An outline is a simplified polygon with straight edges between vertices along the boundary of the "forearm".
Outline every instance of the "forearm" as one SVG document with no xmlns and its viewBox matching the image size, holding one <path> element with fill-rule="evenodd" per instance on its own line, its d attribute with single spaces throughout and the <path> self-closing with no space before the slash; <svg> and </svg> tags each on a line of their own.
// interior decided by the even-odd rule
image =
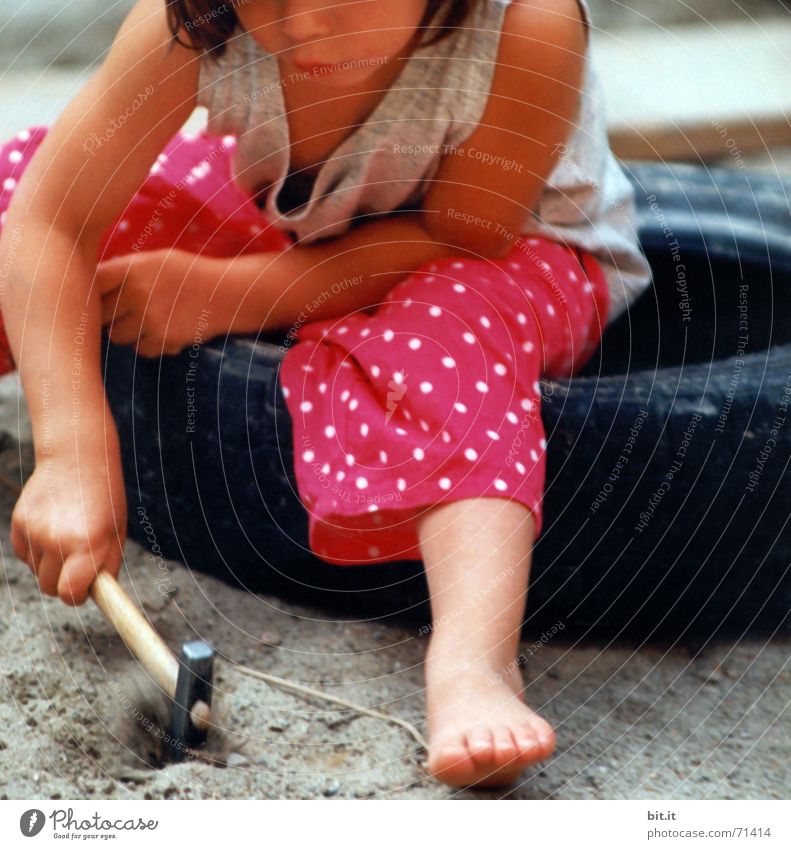
<svg viewBox="0 0 791 849">
<path fill-rule="evenodd" d="M 88 258 L 90 249 L 81 248 L 73 237 L 41 222 L 10 214 L 0 244 L 0 265 L 6 272 L 2 311 L 10 345 L 17 365 L 31 421 L 37 460 L 80 438 L 83 444 L 87 441 L 99 448 L 115 443 L 116 433 L 104 390 L 100 355 L 101 313 L 99 292 L 91 284 L 95 266 Z"/>
<path fill-rule="evenodd" d="M 267 254 L 264 266 L 258 255 L 242 256 L 226 262 L 217 290 L 233 307 L 229 330 L 235 333 L 249 333 L 287 328 L 301 315 L 312 321 L 345 315 L 379 304 L 391 288 L 423 263 L 446 256 L 467 254 L 463 249 L 435 242 L 421 225 L 419 212 L 406 212 L 357 225 L 340 237 L 286 249 L 280 254 Z M 273 291 L 273 281 L 277 281 L 277 291 Z"/>
</svg>

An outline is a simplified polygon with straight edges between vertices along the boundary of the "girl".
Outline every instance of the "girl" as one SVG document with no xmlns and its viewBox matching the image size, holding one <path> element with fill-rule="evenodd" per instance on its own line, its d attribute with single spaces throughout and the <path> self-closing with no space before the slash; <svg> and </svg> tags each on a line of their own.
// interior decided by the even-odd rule
<svg viewBox="0 0 791 849">
<path fill-rule="evenodd" d="M 609 150 L 596 77 L 588 61 L 588 8 L 578 0 L 138 0 L 102 66 L 51 129 L 24 132 L 0 151 L 3 216 L 3 314 L 32 418 L 37 462 L 11 517 L 13 549 L 36 573 L 42 592 L 82 605 L 98 567 L 118 573 L 126 527 L 126 507 L 117 436 L 100 375 L 100 331 L 107 324 L 111 340 L 156 358 L 221 333 L 268 333 L 284 345 L 280 381 L 294 424 L 295 469 L 301 499 L 310 513 L 310 548 L 330 564 L 422 558 L 430 587 L 433 623 L 425 662 L 430 774 L 454 786 L 507 784 L 556 746 L 553 728 L 525 704 L 517 656 L 533 542 L 541 532 L 546 443 L 540 416 L 539 377 L 570 377 L 589 359 L 605 327 L 651 282 L 634 230 L 632 188 Z M 193 138 L 178 132 L 197 105 L 208 107 L 208 130 Z"/>
</svg>

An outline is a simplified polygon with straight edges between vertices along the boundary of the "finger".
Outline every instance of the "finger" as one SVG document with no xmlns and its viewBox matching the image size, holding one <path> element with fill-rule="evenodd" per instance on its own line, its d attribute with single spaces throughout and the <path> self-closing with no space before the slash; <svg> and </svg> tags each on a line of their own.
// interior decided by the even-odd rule
<svg viewBox="0 0 791 849">
<path fill-rule="evenodd" d="M 164 356 L 179 356 L 184 350 L 187 345 L 173 342 L 169 342 L 166 340 L 164 344 L 160 348 L 159 352 L 155 355 L 159 357 Z"/>
<path fill-rule="evenodd" d="M 96 576 L 97 570 L 92 553 L 73 553 L 66 560 L 61 571 L 56 590 L 57 596 L 66 604 L 72 606 L 80 606 L 87 600 L 90 588 Z"/>
<path fill-rule="evenodd" d="M 122 256 L 103 261 L 97 265 L 95 277 L 95 282 L 99 291 L 102 295 L 122 286 L 129 269 L 130 261 L 128 257 Z"/>
<path fill-rule="evenodd" d="M 158 359 L 164 356 L 176 356 L 180 355 L 186 346 L 171 342 L 152 335 L 142 334 L 136 346 L 136 353 L 140 356 L 147 358 Z"/>
<path fill-rule="evenodd" d="M 40 546 L 34 545 L 29 535 L 22 530 L 18 549 L 17 556 L 21 561 L 25 563 L 35 576 L 37 568 L 42 556 L 42 550 Z"/>
<path fill-rule="evenodd" d="M 113 577 L 117 578 L 120 571 L 121 564 L 123 559 L 123 540 L 122 536 L 117 536 L 108 546 L 107 550 L 101 562 L 101 569 L 110 573 Z"/>
<path fill-rule="evenodd" d="M 30 547 L 28 537 L 20 521 L 12 519 L 10 539 L 15 556 L 20 560 L 29 564 L 30 552 Z"/>
<path fill-rule="evenodd" d="M 128 345 L 135 344 L 140 339 L 141 333 L 140 322 L 132 313 L 128 313 L 118 319 L 113 320 L 109 333 L 110 341 L 118 345 Z"/>
<path fill-rule="evenodd" d="M 114 289 L 109 292 L 102 295 L 101 300 L 101 322 L 104 326 L 111 321 L 119 320 L 126 311 L 122 302 L 122 291 L 120 287 Z"/>
<path fill-rule="evenodd" d="M 140 337 L 136 345 L 136 352 L 138 356 L 155 359 L 160 358 L 167 353 L 164 349 L 164 345 L 162 341 L 154 337 L 143 334 Z"/>
<path fill-rule="evenodd" d="M 59 554 L 43 553 L 35 558 L 35 566 L 34 570 L 37 576 L 40 589 L 46 595 L 55 597 L 57 594 L 57 590 L 62 561 Z"/>
</svg>

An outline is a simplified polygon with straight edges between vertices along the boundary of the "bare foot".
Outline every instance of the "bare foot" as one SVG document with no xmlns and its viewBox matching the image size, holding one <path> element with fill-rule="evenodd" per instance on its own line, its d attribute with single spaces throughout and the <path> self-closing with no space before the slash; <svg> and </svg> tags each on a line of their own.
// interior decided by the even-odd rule
<svg viewBox="0 0 791 849">
<path fill-rule="evenodd" d="M 524 703 L 522 673 L 514 664 L 506 674 L 485 663 L 458 665 L 458 675 L 449 668 L 458 664 L 450 652 L 433 651 L 431 645 L 426 656 L 427 718 L 429 739 L 428 772 L 443 783 L 458 787 L 494 787 L 512 784 L 526 766 L 548 757 L 555 749 L 555 732 L 547 722 Z"/>
</svg>

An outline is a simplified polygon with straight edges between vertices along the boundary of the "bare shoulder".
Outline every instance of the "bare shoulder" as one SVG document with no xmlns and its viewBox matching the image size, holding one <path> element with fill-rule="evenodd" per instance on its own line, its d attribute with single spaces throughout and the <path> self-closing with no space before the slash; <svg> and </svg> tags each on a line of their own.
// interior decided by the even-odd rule
<svg viewBox="0 0 791 849">
<path fill-rule="evenodd" d="M 435 178 L 424 199 L 423 224 L 436 240 L 461 246 L 486 256 L 506 256 L 529 213 L 534 210 L 561 149 L 574 129 L 575 111 L 579 105 L 587 45 L 585 21 L 578 0 L 514 0 L 505 11 L 491 87 L 482 117 L 462 146 L 443 156 Z"/>
<path fill-rule="evenodd" d="M 566 64 L 573 74 L 587 48 L 588 33 L 584 16 L 578 0 L 512 0 L 505 12 L 497 60 L 498 66 L 537 73 L 556 70 Z M 494 83 L 508 83 L 513 77 L 502 73 L 499 80 L 495 77 Z"/>
<path fill-rule="evenodd" d="M 198 69 L 196 53 L 172 40 L 163 0 L 138 0 L 125 18 L 104 61 L 51 126 L 41 146 L 37 150 L 15 192 L 13 208 L 20 210 L 35 199 L 34 209 L 50 221 L 88 240 L 97 241 L 114 216 L 122 210 L 142 183 L 158 154 L 191 114 L 196 104 Z"/>
</svg>

